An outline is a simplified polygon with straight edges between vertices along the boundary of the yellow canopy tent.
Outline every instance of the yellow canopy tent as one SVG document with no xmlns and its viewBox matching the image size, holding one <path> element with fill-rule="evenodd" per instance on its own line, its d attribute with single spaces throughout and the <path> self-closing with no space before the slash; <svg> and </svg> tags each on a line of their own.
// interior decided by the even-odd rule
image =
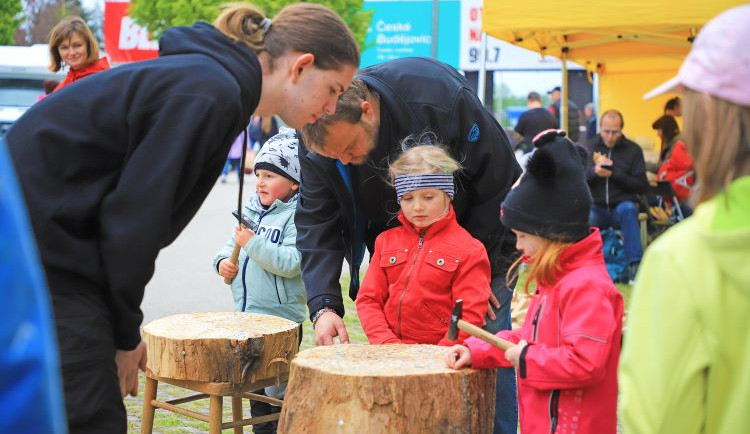
<svg viewBox="0 0 750 434">
<path fill-rule="evenodd" d="M 598 74 L 600 100 L 596 112 L 614 108 L 622 112 L 626 122 L 625 133 L 646 149 L 651 149 L 658 140 L 650 125 L 662 112 L 664 104 L 670 96 L 663 96 L 647 101 L 642 100 L 643 94 L 675 75 L 682 61 L 689 51 L 692 41 L 702 25 L 722 11 L 746 2 L 727 0 L 643 0 L 621 1 L 604 0 L 597 2 L 577 0 L 558 1 L 543 0 L 526 2 L 518 1 L 485 0 L 483 10 L 483 30 L 491 36 L 540 53 L 557 57 L 564 61 L 571 60 L 586 67 L 589 72 Z M 567 70 L 563 66 L 563 102 L 567 101 L 566 95 Z M 562 115 L 563 122 L 567 122 L 567 117 Z"/>
</svg>

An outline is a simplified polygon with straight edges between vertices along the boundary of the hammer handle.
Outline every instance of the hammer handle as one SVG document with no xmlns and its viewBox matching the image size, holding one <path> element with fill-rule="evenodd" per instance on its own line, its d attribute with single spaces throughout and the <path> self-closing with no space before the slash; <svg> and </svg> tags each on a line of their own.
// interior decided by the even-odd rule
<svg viewBox="0 0 750 434">
<path fill-rule="evenodd" d="M 237 265 L 238 261 L 239 253 L 241 247 L 240 245 L 235 243 L 233 251 L 230 259 L 229 259 L 233 264 Z M 233 278 L 225 278 L 223 282 L 228 285 L 232 284 Z"/>
<path fill-rule="evenodd" d="M 514 346 L 515 344 L 509 341 L 500 338 L 474 325 L 463 320 L 458 320 L 457 324 L 459 329 L 492 345 L 502 350 L 506 350 Z"/>
</svg>

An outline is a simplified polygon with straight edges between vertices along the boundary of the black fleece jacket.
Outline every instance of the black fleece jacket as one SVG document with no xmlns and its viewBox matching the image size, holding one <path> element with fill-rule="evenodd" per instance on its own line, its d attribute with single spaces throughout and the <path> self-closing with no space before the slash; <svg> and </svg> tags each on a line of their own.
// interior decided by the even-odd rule
<svg viewBox="0 0 750 434">
<path fill-rule="evenodd" d="M 462 164 L 463 169 L 456 177 L 456 191 L 453 204 L 459 223 L 486 246 L 494 276 L 507 268 L 507 261 L 514 251 L 514 237 L 502 225 L 499 218 L 500 204 L 521 172 L 504 131 L 480 102 L 464 77 L 450 66 L 428 58 L 403 58 L 363 69 L 357 76 L 380 95 L 380 121 L 377 144 L 365 164 L 349 166 L 357 205 L 366 220 L 364 239 L 369 251 L 373 251 L 375 238 L 385 230 L 399 225 L 396 216 L 399 209 L 394 190 L 387 181 L 387 165 L 401 153 L 400 142 L 407 135 L 429 130 L 435 133 L 439 141 L 448 147 L 453 157 Z M 336 167 L 336 161 L 307 151 L 300 147 L 300 162 L 302 175 L 301 192 L 295 220 L 298 233 L 297 246 L 302 255 L 302 275 L 308 297 L 308 305 L 311 315 L 323 307 L 331 307 L 343 316 L 344 310 L 339 281 L 343 258 L 348 260 L 352 275 L 359 272 L 352 265 L 353 250 L 354 210 L 351 198 Z M 359 288 L 353 284 L 349 288 L 349 296 L 354 300 Z"/>
<path fill-rule="evenodd" d="M 140 342 L 139 328 L 143 317 L 140 305 L 159 250 L 172 242 L 196 213 L 220 173 L 233 140 L 246 125 L 260 98 L 261 72 L 257 57 L 250 49 L 227 38 L 207 23 L 199 22 L 193 26 L 172 28 L 161 37 L 159 59 L 124 65 L 83 79 L 45 98 L 25 114 L 8 133 L 7 140 L 24 193 L 51 291 L 61 294 L 84 291 L 105 301 L 112 319 L 115 345 L 122 350 L 132 349 Z"/>
<path fill-rule="evenodd" d="M 619 138 L 612 149 L 607 148 L 600 134 L 587 141 L 586 147 L 592 156 L 594 151 L 606 155 L 613 161 L 613 168 L 611 177 L 600 177 L 594 173 L 593 157 L 588 159 L 587 166 L 587 180 L 595 204 L 613 209 L 618 204 L 626 200 L 637 201 L 636 195 L 646 193 L 648 186 L 644 157 L 641 147 L 628 139 L 624 135 Z"/>
</svg>

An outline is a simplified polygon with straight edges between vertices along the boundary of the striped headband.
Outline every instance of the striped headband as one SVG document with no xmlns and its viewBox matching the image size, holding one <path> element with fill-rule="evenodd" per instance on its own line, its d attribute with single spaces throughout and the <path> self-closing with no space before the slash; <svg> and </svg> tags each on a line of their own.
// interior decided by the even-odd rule
<svg viewBox="0 0 750 434">
<path fill-rule="evenodd" d="M 452 174 L 436 173 L 427 173 L 429 174 L 407 175 L 396 175 L 394 185 L 397 196 L 397 200 L 400 201 L 402 196 L 408 192 L 414 191 L 420 189 L 427 189 L 431 188 L 441 190 L 447 194 L 452 200 L 454 196 L 454 183 Z"/>
</svg>

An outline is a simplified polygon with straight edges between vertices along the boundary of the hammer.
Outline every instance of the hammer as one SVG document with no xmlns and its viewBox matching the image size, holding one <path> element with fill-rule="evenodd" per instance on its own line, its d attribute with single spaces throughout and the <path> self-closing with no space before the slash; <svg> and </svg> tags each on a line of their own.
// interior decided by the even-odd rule
<svg viewBox="0 0 750 434">
<path fill-rule="evenodd" d="M 462 299 L 457 299 L 452 314 L 449 328 L 448 337 L 451 340 L 456 340 L 459 329 L 492 345 L 502 350 L 506 350 L 514 346 L 515 344 L 509 341 L 500 338 L 476 326 L 461 319 L 462 315 Z"/>
</svg>

